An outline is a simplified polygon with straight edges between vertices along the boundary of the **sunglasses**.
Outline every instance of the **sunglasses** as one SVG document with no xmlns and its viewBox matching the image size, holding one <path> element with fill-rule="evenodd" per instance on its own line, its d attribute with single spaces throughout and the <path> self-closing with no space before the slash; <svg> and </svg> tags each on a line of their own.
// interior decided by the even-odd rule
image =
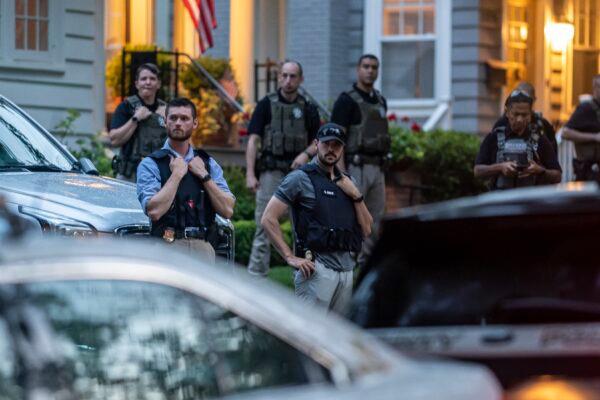
<svg viewBox="0 0 600 400">
<path fill-rule="evenodd" d="M 511 98 L 520 96 L 524 96 L 530 98 L 532 98 L 532 96 L 528 93 L 522 90 L 518 89 L 516 89 L 511 92 L 509 96 Z"/>
</svg>

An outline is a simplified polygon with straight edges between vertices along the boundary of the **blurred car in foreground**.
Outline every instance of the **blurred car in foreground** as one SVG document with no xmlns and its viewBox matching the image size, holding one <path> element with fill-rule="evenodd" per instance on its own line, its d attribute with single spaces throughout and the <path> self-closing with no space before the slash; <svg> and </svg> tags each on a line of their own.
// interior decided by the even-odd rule
<svg viewBox="0 0 600 400">
<path fill-rule="evenodd" d="M 79 242 L 63 241 L 39 241 L 22 246 L 12 245 L 0 252 L 0 397 L 10 399 L 32 398 L 32 393 L 47 393 L 49 398 L 105 399 L 198 399 L 218 397 L 277 399 L 368 399 L 499 399 L 499 386 L 486 368 L 457 362 L 417 361 L 404 357 L 342 319 L 301 304 L 289 291 L 266 282 L 259 282 L 227 265 L 211 266 L 174 252 L 168 248 L 130 240 L 103 240 Z"/>
<path fill-rule="evenodd" d="M 350 319 L 400 350 L 415 355 L 436 355 L 483 363 L 495 373 L 508 393 L 508 399 L 600 399 L 600 260 L 598 256 L 600 245 L 600 190 L 596 184 L 571 183 L 567 185 L 504 191 L 405 210 L 384 220 L 381 238 L 366 269 L 362 271 L 354 297 Z"/>
<path fill-rule="evenodd" d="M 100 176 L 90 160 L 84 158 L 77 160 L 49 133 L 34 120 L 6 98 L 0 95 L 0 192 L 11 210 L 31 220 L 43 233 L 77 237 L 120 236 L 145 236 L 149 234 L 149 219 L 143 212 L 137 198 L 135 184 Z M 218 238 L 214 246 L 218 255 L 233 261 L 234 257 L 234 228 L 231 222 L 217 216 Z"/>
</svg>

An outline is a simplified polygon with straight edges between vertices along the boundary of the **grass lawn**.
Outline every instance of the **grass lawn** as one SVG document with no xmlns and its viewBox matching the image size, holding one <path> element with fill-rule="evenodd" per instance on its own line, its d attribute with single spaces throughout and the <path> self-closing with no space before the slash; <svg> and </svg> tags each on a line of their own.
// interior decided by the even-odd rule
<svg viewBox="0 0 600 400">
<path fill-rule="evenodd" d="M 288 266 L 275 266 L 271 267 L 268 275 L 269 279 L 291 289 L 294 288 L 292 271 L 293 273 L 293 268 Z"/>
</svg>

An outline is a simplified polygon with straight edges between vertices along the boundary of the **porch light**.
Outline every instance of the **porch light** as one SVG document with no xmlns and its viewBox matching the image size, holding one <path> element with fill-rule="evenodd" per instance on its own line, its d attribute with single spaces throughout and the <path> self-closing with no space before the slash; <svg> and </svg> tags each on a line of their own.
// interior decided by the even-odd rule
<svg viewBox="0 0 600 400">
<path fill-rule="evenodd" d="M 545 34 L 550 43 L 552 50 L 559 52 L 565 51 L 568 46 L 572 41 L 574 36 L 574 25 L 569 22 L 557 22 L 548 24 L 544 29 Z"/>
</svg>

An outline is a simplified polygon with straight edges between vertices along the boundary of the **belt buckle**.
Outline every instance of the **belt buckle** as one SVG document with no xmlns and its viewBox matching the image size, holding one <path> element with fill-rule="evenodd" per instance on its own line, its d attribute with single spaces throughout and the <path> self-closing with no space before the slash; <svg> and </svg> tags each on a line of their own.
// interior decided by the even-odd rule
<svg viewBox="0 0 600 400">
<path fill-rule="evenodd" d="M 196 227 L 188 227 L 184 228 L 184 238 L 192 238 L 196 239 L 200 238 L 200 228 Z"/>
</svg>

